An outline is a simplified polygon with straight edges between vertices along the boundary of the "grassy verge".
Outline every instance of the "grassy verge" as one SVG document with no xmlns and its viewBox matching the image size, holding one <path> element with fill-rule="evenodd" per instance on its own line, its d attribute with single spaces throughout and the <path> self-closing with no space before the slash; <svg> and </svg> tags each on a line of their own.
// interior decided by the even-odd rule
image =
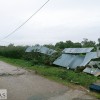
<svg viewBox="0 0 100 100">
<path fill-rule="evenodd" d="M 56 67 L 52 66 L 38 65 L 32 66 L 32 63 L 29 61 L 27 61 L 19 59 L 14 59 L 2 57 L 0 57 L 0 60 L 4 61 L 13 65 L 18 66 L 32 70 L 34 70 L 39 74 L 44 76 L 48 78 L 64 84 L 67 85 L 71 85 L 69 86 L 76 84 L 83 86 L 86 88 L 88 88 L 88 86 L 92 83 L 98 81 L 96 80 L 100 80 L 100 78 L 94 77 L 96 76 L 89 75 L 85 73 L 80 72 L 80 74 L 78 71 L 78 73 L 74 71 L 65 69 L 63 68 Z M 98 94 L 96 94 L 92 93 L 98 98 L 100 98 L 100 95 Z"/>
</svg>

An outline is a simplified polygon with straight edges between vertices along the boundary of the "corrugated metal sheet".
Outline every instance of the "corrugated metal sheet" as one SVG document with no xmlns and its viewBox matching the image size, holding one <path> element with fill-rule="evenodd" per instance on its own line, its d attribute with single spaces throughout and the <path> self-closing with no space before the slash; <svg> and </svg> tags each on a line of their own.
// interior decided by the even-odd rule
<svg viewBox="0 0 100 100">
<path fill-rule="evenodd" d="M 76 56 L 75 56 L 74 60 L 69 64 L 71 65 L 69 65 L 71 69 L 75 69 L 79 66 L 82 67 L 80 65 L 83 61 L 84 60 L 84 56 L 78 56 L 80 55 Z"/>
<path fill-rule="evenodd" d="M 25 52 L 30 52 L 35 51 L 36 52 L 37 51 L 38 53 L 41 48 L 41 46 L 36 45 L 34 46 L 31 47 L 31 46 L 27 48 Z"/>
<path fill-rule="evenodd" d="M 83 62 L 80 66 L 85 66 L 92 60 L 90 59 L 94 59 L 99 58 L 97 56 L 97 52 L 90 52 L 88 53 L 87 53 Z"/>
<path fill-rule="evenodd" d="M 37 46 L 28 47 L 25 52 L 30 52 L 34 51 L 35 52 L 39 52 L 47 55 L 51 55 L 56 52 L 55 50 L 47 48 L 47 47 L 36 45 Z"/>
<path fill-rule="evenodd" d="M 100 67 L 100 61 L 91 61 L 88 65 L 93 66 L 96 65 L 99 69 Z"/>
<path fill-rule="evenodd" d="M 87 67 L 82 71 L 96 76 L 99 75 L 100 74 L 100 69 L 96 68 L 91 68 Z M 99 74 L 98 74 L 98 73 L 99 73 Z"/>
<path fill-rule="evenodd" d="M 64 67 L 68 67 L 72 69 L 74 69 L 78 67 L 76 66 L 83 67 L 81 66 L 86 66 L 92 59 L 99 58 L 97 56 L 97 52 L 90 52 L 86 54 L 86 56 L 75 55 L 69 54 L 63 54 L 57 59 L 53 62 L 53 64 L 58 65 Z"/>
<path fill-rule="evenodd" d="M 69 54 L 62 54 L 59 58 L 54 61 L 53 64 L 58 65 L 64 67 L 71 68 L 72 69 L 76 69 L 78 65 L 79 66 L 83 61 L 84 59 L 84 56 L 75 55 Z"/>
<path fill-rule="evenodd" d="M 68 66 L 71 62 L 73 59 L 73 55 L 67 54 L 63 54 L 53 62 L 53 64 L 65 67 L 69 67 Z"/>
<path fill-rule="evenodd" d="M 28 47 L 25 52 L 33 52 L 31 51 L 35 48 L 33 47 Z"/>
<path fill-rule="evenodd" d="M 39 52 L 44 54 L 51 55 L 56 52 L 55 50 L 47 48 L 47 47 L 42 46 L 40 50 L 39 51 Z"/>
<path fill-rule="evenodd" d="M 89 48 L 66 48 L 61 52 L 66 53 L 86 53 L 90 52 L 93 48 L 93 47 Z"/>
</svg>

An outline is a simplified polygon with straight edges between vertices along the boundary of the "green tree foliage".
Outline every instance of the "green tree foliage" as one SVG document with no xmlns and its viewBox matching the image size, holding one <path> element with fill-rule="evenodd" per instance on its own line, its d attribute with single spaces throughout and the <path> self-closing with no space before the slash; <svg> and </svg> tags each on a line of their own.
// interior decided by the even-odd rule
<svg viewBox="0 0 100 100">
<path fill-rule="evenodd" d="M 82 47 L 81 43 L 77 42 L 73 44 L 75 45 L 72 47 L 77 48 L 81 48 Z"/>
<path fill-rule="evenodd" d="M 82 47 L 95 47 L 96 46 L 96 42 L 94 41 L 89 40 L 86 38 L 84 38 L 82 42 L 80 43 L 82 43 Z"/>
<path fill-rule="evenodd" d="M 61 42 L 56 43 L 55 47 L 60 49 L 64 49 L 65 48 L 65 44 L 62 40 Z"/>
<path fill-rule="evenodd" d="M 69 40 L 65 42 L 60 41 L 62 42 L 60 42 L 56 43 L 55 48 L 63 49 L 66 48 L 81 48 L 82 47 L 81 43 L 77 42 L 75 43 Z"/>
<path fill-rule="evenodd" d="M 0 46 L 0 55 L 3 56 L 13 58 L 22 58 L 26 60 L 31 60 L 33 64 L 33 65 L 38 64 L 44 64 L 51 65 L 54 61 L 56 59 L 61 55 L 61 51 L 66 48 L 74 48 L 89 47 L 94 47 L 96 51 L 96 46 L 97 44 L 93 41 L 89 40 L 85 38 L 81 43 L 77 42 L 73 42 L 69 40 L 68 40 L 64 42 L 62 41 L 58 42 L 54 45 L 50 44 L 46 45 L 43 46 L 45 46 L 52 49 L 56 50 L 57 52 L 50 56 L 43 54 L 42 54 L 37 51 L 34 52 L 34 51 L 30 53 L 25 53 L 25 51 L 27 47 L 28 46 L 22 47 L 24 46 L 14 46 L 14 44 L 10 44 L 7 46 Z M 98 38 L 99 43 L 100 42 L 100 38 Z"/>
<path fill-rule="evenodd" d="M 100 38 L 98 38 L 98 44 L 100 47 Z"/>
<path fill-rule="evenodd" d="M 46 45 L 42 45 L 51 49 L 55 49 L 55 46 L 52 44 L 44 44 Z"/>
</svg>

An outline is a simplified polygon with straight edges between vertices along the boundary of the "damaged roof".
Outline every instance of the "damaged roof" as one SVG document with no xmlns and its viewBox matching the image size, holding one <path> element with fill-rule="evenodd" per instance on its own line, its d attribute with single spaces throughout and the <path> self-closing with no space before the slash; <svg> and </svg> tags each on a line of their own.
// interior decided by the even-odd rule
<svg viewBox="0 0 100 100">
<path fill-rule="evenodd" d="M 96 68 L 91 68 L 87 67 L 82 71 L 90 74 L 91 74 L 95 76 L 99 76 L 100 74 L 100 69 Z"/>
<path fill-rule="evenodd" d="M 67 54 L 63 54 L 52 63 L 59 66 L 70 68 L 73 69 L 76 69 L 77 67 L 78 66 L 83 62 L 84 58 L 84 56 L 77 55 Z"/>
<path fill-rule="evenodd" d="M 92 61 L 87 65 L 94 66 L 98 66 L 96 67 L 100 68 L 100 61 Z"/>
<path fill-rule="evenodd" d="M 88 52 L 90 53 L 86 53 L 86 55 L 79 55 L 67 54 L 63 54 L 54 61 L 53 64 L 60 66 L 69 68 L 73 69 L 77 69 L 75 68 L 85 66 L 93 59 L 98 58 L 97 56 L 97 52 Z"/>
<path fill-rule="evenodd" d="M 34 51 L 35 52 L 39 52 L 47 55 L 51 55 L 56 52 L 55 50 L 51 49 L 48 48 L 43 46 L 38 45 L 34 45 L 36 46 L 28 47 L 25 52 L 30 52 Z"/>
<path fill-rule="evenodd" d="M 93 47 L 89 48 L 66 48 L 61 52 L 66 53 L 87 53 L 91 51 L 92 49 L 93 51 Z"/>
</svg>

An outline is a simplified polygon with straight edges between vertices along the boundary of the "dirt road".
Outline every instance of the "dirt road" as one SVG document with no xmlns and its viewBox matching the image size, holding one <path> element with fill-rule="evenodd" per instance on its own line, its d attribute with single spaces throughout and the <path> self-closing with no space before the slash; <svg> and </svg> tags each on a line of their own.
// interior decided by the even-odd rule
<svg viewBox="0 0 100 100">
<path fill-rule="evenodd" d="M 19 68 L 16 67 L 8 64 L 1 61 L 0 62 L 0 89 L 7 89 L 7 91 L 8 99 L 6 100 L 97 100 L 92 97 L 88 95 L 87 96 L 85 92 L 79 90 L 75 90 L 71 89 L 66 86 L 64 86 L 55 82 L 51 81 L 40 76 L 35 74 L 36 73 L 31 73 L 23 69 Z"/>
</svg>

